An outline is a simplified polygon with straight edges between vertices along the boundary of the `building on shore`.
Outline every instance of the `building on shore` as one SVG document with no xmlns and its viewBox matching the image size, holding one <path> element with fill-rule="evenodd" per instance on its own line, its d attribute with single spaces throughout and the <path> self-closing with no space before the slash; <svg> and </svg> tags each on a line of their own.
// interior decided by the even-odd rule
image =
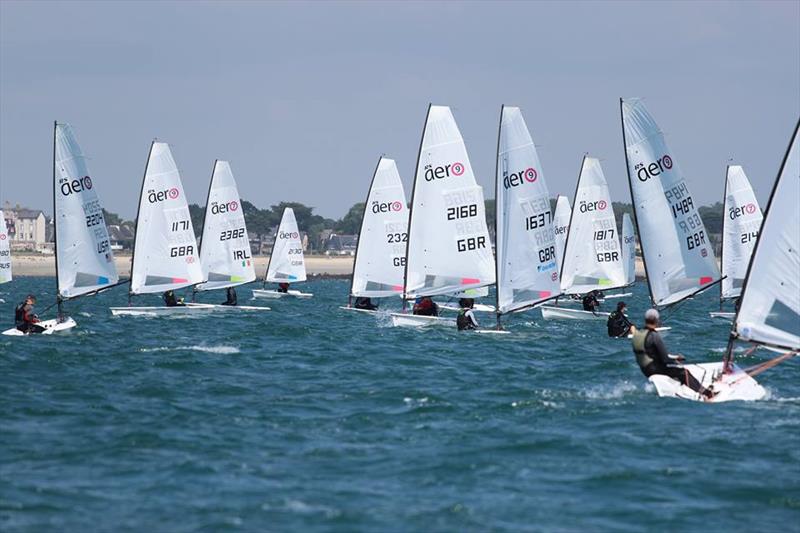
<svg viewBox="0 0 800 533">
<path fill-rule="evenodd" d="M 52 251 L 52 247 L 47 240 L 47 231 L 48 221 L 43 211 L 21 207 L 19 204 L 13 206 L 7 201 L 2 208 L 11 244 L 11 249 L 15 251 L 28 251 L 43 252 Z"/>
</svg>

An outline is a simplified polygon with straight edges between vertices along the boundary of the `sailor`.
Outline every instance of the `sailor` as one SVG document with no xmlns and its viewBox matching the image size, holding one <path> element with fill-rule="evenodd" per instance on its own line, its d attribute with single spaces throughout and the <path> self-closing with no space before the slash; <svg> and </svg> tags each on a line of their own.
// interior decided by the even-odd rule
<svg viewBox="0 0 800 533">
<path fill-rule="evenodd" d="M 702 386 L 689 371 L 674 363 L 684 363 L 685 358 L 679 355 L 675 356 L 669 355 L 662 338 L 656 329 L 659 324 L 659 312 L 655 309 L 649 309 L 645 314 L 645 329 L 637 331 L 635 327 L 631 327 L 633 334 L 632 344 L 638 365 L 645 376 L 657 375 L 665 375 L 688 387 L 707 399 L 714 397 L 713 391 Z"/>
<path fill-rule="evenodd" d="M 283 282 L 278 284 L 278 287 L 277 292 L 284 293 L 288 293 L 289 287 L 289 283 Z"/>
<path fill-rule="evenodd" d="M 426 296 L 417 298 L 413 307 L 413 315 L 438 316 L 438 306 L 431 298 Z"/>
<path fill-rule="evenodd" d="M 593 290 L 584 296 L 582 300 L 583 310 L 586 311 L 591 311 L 592 313 L 596 313 L 600 306 L 600 303 L 597 297 L 597 291 Z"/>
<path fill-rule="evenodd" d="M 166 307 L 184 306 L 185 304 L 183 298 L 178 299 L 172 290 L 167 290 L 169 291 L 164 292 L 162 297 Z"/>
<path fill-rule="evenodd" d="M 367 297 L 357 297 L 354 303 L 354 308 L 373 311 L 378 309 L 378 305 L 372 303 L 371 298 Z"/>
<path fill-rule="evenodd" d="M 607 323 L 608 337 L 626 337 L 630 331 L 632 324 L 627 317 L 625 313 L 627 308 L 625 302 L 621 301 L 617 304 L 616 310 L 610 313 Z"/>
<path fill-rule="evenodd" d="M 226 301 L 220 305 L 233 306 L 237 306 L 237 295 L 235 289 L 232 287 L 228 287 L 226 291 Z"/>
<path fill-rule="evenodd" d="M 46 329 L 38 324 L 40 321 L 37 315 L 33 313 L 33 308 L 36 302 L 36 297 L 30 293 L 15 309 L 15 328 L 24 333 L 40 333 Z"/>
<path fill-rule="evenodd" d="M 474 308 L 474 299 L 470 298 L 461 298 L 459 301 L 460 310 L 456 320 L 457 327 L 459 331 L 468 330 L 474 330 L 478 328 L 478 323 L 474 315 L 473 306 Z"/>
</svg>

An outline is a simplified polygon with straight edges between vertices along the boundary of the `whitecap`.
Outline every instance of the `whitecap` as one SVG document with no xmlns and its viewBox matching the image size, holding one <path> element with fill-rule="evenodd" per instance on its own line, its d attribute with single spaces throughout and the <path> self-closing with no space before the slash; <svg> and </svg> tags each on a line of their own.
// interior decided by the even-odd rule
<svg viewBox="0 0 800 533">
<path fill-rule="evenodd" d="M 638 387 L 632 383 L 627 381 L 625 381 L 609 387 L 607 386 L 596 386 L 584 391 L 585 396 L 590 399 L 600 399 L 604 400 L 613 399 L 619 399 L 633 392 L 637 391 Z"/>
</svg>

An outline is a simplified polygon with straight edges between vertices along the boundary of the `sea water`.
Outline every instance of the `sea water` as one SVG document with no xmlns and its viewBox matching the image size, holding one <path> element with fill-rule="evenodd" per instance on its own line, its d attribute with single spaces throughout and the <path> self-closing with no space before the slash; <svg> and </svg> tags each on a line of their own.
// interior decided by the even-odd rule
<svg viewBox="0 0 800 533">
<path fill-rule="evenodd" d="M 543 321 L 538 310 L 507 317 L 508 335 L 480 335 L 439 328 L 423 330 L 393 328 L 388 317 L 341 311 L 350 284 L 342 279 L 302 284 L 315 298 L 258 301 L 273 308 L 267 313 L 221 313 L 179 318 L 112 317 L 107 307 L 126 304 L 124 287 L 66 304 L 79 326 L 64 335 L 0 338 L 0 529 L 6 531 L 503 531 L 798 530 L 800 513 L 800 360 L 789 361 L 757 377 L 770 393 L 763 402 L 712 404 L 658 398 L 635 364 L 629 341 L 607 338 L 603 321 Z M 676 308 L 666 323 L 674 328 L 666 338 L 670 350 L 696 362 L 721 360 L 730 326 L 707 315 L 718 306 L 714 290 Z M 0 327 L 11 327 L 14 303 L 29 291 L 39 295 L 38 309 L 48 306 L 54 279 L 20 278 L 0 288 Z M 647 306 L 647 288 L 639 283 L 629 301 L 631 315 L 637 322 Z M 224 293 L 201 294 L 199 300 L 220 303 Z M 766 356 L 750 355 L 738 360 L 744 367 Z M 138 305 L 157 304 L 157 297 L 136 297 Z M 238 289 L 240 303 L 249 303 L 249 288 Z M 477 314 L 482 323 L 492 324 L 493 315 Z"/>
</svg>

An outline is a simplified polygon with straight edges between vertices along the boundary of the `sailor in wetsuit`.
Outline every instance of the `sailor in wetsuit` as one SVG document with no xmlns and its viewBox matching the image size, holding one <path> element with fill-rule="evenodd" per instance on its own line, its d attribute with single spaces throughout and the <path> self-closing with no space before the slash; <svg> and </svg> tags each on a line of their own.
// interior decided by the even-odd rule
<svg viewBox="0 0 800 533">
<path fill-rule="evenodd" d="M 649 309 L 645 314 L 645 329 L 637 331 L 635 327 L 631 328 L 634 333 L 632 343 L 637 362 L 644 375 L 648 377 L 652 375 L 665 375 L 685 385 L 707 399 L 713 398 L 714 392 L 702 386 L 689 371 L 678 366 L 673 366 L 676 362 L 681 363 L 686 360 L 681 356 L 673 356 L 669 355 L 666 347 L 659 333 L 656 329 L 659 324 L 659 312 L 654 309 Z"/>
<path fill-rule="evenodd" d="M 238 306 L 237 299 L 237 295 L 235 289 L 232 287 L 228 287 L 226 291 L 226 301 L 220 305 L 233 306 Z"/>
<path fill-rule="evenodd" d="M 434 316 L 434 317 L 438 316 L 438 307 L 436 303 L 429 297 L 421 297 L 416 300 L 412 311 L 414 315 Z"/>
<path fill-rule="evenodd" d="M 630 331 L 632 324 L 625 314 L 626 306 L 625 302 L 621 301 L 617 304 L 617 309 L 610 314 L 607 323 L 608 337 L 626 337 Z"/>
<path fill-rule="evenodd" d="M 183 306 L 185 305 L 183 298 L 178 299 L 172 290 L 169 290 L 164 293 L 162 297 L 166 307 L 170 307 Z"/>
<path fill-rule="evenodd" d="M 278 287 L 277 292 L 284 293 L 288 293 L 289 287 L 289 283 L 283 282 L 278 284 Z"/>
<path fill-rule="evenodd" d="M 474 308 L 474 299 L 470 298 L 460 298 L 459 303 L 461 308 L 458 314 L 456 321 L 457 327 L 459 331 L 468 330 L 474 330 L 478 328 L 478 323 L 474 315 L 473 306 Z"/>
<path fill-rule="evenodd" d="M 596 314 L 600 307 L 600 303 L 597 297 L 597 291 L 594 290 L 584 296 L 582 300 L 583 310 L 586 311 L 590 311 Z"/>
<path fill-rule="evenodd" d="M 372 303 L 370 297 L 357 297 L 354 303 L 354 308 L 358 309 L 367 310 L 373 311 L 378 309 L 378 305 Z"/>
<path fill-rule="evenodd" d="M 33 308 L 36 302 L 36 297 L 30 293 L 15 309 L 15 325 L 16 329 L 24 333 L 41 333 L 46 329 L 38 324 L 39 320 L 38 316 L 33 313 Z"/>
</svg>

